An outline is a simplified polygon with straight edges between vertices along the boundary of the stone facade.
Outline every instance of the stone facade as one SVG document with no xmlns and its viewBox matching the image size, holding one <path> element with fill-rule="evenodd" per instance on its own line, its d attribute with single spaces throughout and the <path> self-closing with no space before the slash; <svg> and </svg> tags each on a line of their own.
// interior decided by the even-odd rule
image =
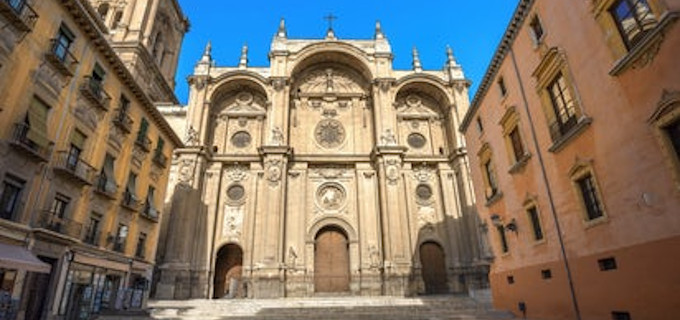
<svg viewBox="0 0 680 320">
<path fill-rule="evenodd" d="M 485 239 L 485 226 L 481 225 L 474 206 L 464 142 L 457 128 L 468 107 L 468 82 L 449 48 L 446 63 L 442 71 L 424 71 L 414 48 L 413 70 L 393 70 L 391 46 L 377 23 L 373 40 L 339 40 L 330 28 L 324 40 L 288 39 L 283 20 L 272 42 L 269 67 L 249 67 L 245 46 L 237 67 L 220 67 L 212 60 L 210 43 L 190 79 L 191 91 L 187 110 L 161 109 L 175 125 L 185 122 L 175 130 L 184 136 L 186 147 L 175 151 L 166 210 L 171 215 L 163 221 L 154 296 L 161 299 L 177 299 L 234 296 L 259 298 L 305 296 L 320 294 L 383 295 L 408 295 L 445 292 L 461 292 L 486 286 L 489 254 Z"/>
</svg>

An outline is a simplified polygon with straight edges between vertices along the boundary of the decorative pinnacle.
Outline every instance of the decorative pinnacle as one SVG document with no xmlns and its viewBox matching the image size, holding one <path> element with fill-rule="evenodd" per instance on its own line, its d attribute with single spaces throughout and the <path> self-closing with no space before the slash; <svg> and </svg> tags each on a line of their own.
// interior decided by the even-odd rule
<svg viewBox="0 0 680 320">
<path fill-rule="evenodd" d="M 239 68 L 245 69 L 246 67 L 247 69 L 248 59 L 248 48 L 247 43 L 245 43 L 242 48 L 241 53 L 241 55 L 239 63 Z"/>
<path fill-rule="evenodd" d="M 417 72 L 422 72 L 422 65 L 420 60 L 418 51 L 416 47 L 414 45 L 412 53 L 413 57 L 413 63 L 412 61 L 413 70 Z"/>
<path fill-rule="evenodd" d="M 276 37 L 282 38 L 286 38 L 287 36 L 287 32 L 284 18 L 282 17 L 280 21 L 279 27 L 277 32 Z"/>
<path fill-rule="evenodd" d="M 456 65 L 457 65 L 457 63 L 454 56 L 453 51 L 449 45 L 446 46 L 447 62 L 447 67 L 452 67 Z"/>
<path fill-rule="evenodd" d="M 211 59 L 212 60 L 211 56 L 211 52 L 212 48 L 211 41 L 208 41 L 205 47 L 204 52 L 199 62 L 202 63 L 210 63 Z"/>
<path fill-rule="evenodd" d="M 383 33 L 381 28 L 381 24 L 379 20 L 376 21 L 375 30 L 375 39 L 384 39 L 385 37 Z"/>
</svg>

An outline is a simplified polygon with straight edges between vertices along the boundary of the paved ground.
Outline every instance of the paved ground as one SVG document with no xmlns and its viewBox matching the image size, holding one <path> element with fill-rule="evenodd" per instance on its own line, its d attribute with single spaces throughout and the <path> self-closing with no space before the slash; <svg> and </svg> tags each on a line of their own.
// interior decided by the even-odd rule
<svg viewBox="0 0 680 320">
<path fill-rule="evenodd" d="M 249 300 L 198 300 L 176 301 L 153 301 L 149 303 L 150 316 L 109 316 L 100 318 L 106 320 L 139 319 L 192 320 L 215 320 L 260 319 L 264 320 L 285 319 L 312 319 L 333 320 L 337 319 L 436 320 L 476 320 L 513 319 L 511 313 L 492 310 L 488 303 L 480 302 L 465 296 L 437 296 L 435 297 L 403 298 L 395 297 L 345 297 L 299 298 Z"/>
</svg>

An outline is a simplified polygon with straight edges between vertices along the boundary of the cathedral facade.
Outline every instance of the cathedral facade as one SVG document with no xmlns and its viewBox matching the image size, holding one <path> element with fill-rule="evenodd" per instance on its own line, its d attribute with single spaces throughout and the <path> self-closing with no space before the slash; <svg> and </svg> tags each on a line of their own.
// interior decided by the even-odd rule
<svg viewBox="0 0 680 320">
<path fill-rule="evenodd" d="M 185 147 L 175 151 L 159 246 L 153 294 L 160 299 L 243 297 L 261 298 L 324 295 L 408 295 L 463 292 L 486 286 L 490 254 L 486 240 L 486 228 L 475 212 L 464 138 L 456 130 L 468 107 L 468 82 L 449 48 L 443 70 L 424 71 L 414 48 L 413 70 L 393 70 L 391 46 L 377 23 L 373 40 L 339 40 L 330 28 L 324 39 L 289 39 L 283 20 L 271 44 L 270 67 L 249 67 L 245 46 L 238 67 L 220 67 L 212 60 L 210 44 L 190 77 L 191 92 L 187 108 L 166 108 L 161 110 L 185 141 Z"/>
</svg>

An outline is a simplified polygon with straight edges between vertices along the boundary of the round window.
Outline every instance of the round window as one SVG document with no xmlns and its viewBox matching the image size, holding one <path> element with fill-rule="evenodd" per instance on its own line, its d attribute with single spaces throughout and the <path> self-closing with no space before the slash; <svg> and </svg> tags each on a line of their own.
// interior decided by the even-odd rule
<svg viewBox="0 0 680 320">
<path fill-rule="evenodd" d="M 245 191 L 244 186 L 236 184 L 238 185 L 233 185 L 229 187 L 227 191 L 227 195 L 230 200 L 235 201 L 241 200 L 244 196 L 245 195 Z"/>
<path fill-rule="evenodd" d="M 246 147 L 250 144 L 251 140 L 251 137 L 249 133 L 244 131 L 240 131 L 238 132 L 237 132 L 232 136 L 231 141 L 232 145 L 238 148 L 242 148 Z"/>
<path fill-rule="evenodd" d="M 432 196 L 433 195 L 432 190 L 430 186 L 425 184 L 421 184 L 417 186 L 416 191 L 416 195 L 422 200 L 429 200 Z"/>
<path fill-rule="evenodd" d="M 419 149 L 424 147 L 425 146 L 427 141 L 425 137 L 422 134 L 418 133 L 413 133 L 408 136 L 407 141 L 409 145 L 413 148 Z"/>
</svg>

